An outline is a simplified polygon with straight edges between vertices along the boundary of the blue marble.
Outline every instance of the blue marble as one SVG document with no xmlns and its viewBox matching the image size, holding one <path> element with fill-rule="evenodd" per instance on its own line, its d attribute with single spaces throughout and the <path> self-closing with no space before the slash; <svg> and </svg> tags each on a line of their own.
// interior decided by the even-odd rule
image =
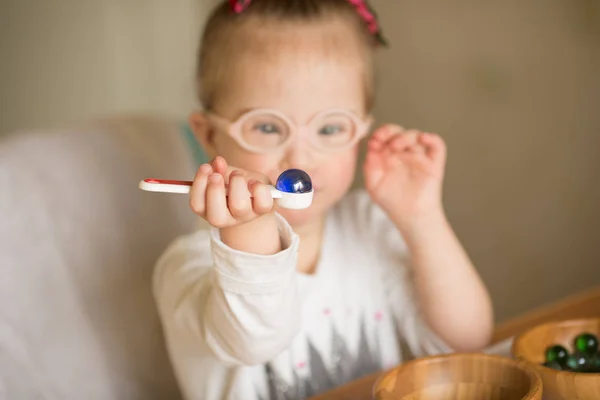
<svg viewBox="0 0 600 400">
<path fill-rule="evenodd" d="M 278 178 L 276 184 L 276 189 L 282 192 L 289 193 L 306 193 L 312 191 L 312 181 L 309 175 L 305 172 L 301 170 L 297 169 L 290 169 L 283 172 Z"/>
</svg>

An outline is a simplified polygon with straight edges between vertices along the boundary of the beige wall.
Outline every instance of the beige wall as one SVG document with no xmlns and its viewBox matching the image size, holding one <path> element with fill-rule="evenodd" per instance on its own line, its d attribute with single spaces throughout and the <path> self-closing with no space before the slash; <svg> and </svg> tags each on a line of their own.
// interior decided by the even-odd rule
<svg viewBox="0 0 600 400">
<path fill-rule="evenodd" d="M 381 55 L 381 88 L 376 112 L 380 119 L 440 133 L 448 142 L 449 150 L 445 202 L 450 219 L 492 291 L 500 319 L 589 286 L 600 284 L 600 188 L 597 177 L 600 172 L 600 3 L 596 0 L 549 0 L 445 1 L 374 0 L 392 47 Z"/>
<path fill-rule="evenodd" d="M 600 191 L 595 178 L 600 169 L 600 160 L 595 157 L 600 143 L 600 3 L 596 0 L 543 0 L 447 1 L 374 0 L 392 47 L 380 55 L 381 83 L 376 113 L 379 119 L 441 133 L 449 143 L 449 156 L 445 200 L 449 217 L 491 289 L 500 319 L 600 282 L 599 210 Z M 0 88 L 0 133 L 26 127 L 62 125 L 101 114 L 132 110 L 150 110 L 184 117 L 195 105 L 191 80 L 199 22 L 209 0 L 119 0 L 91 1 L 59 0 L 1 0 L 0 5 Z"/>
<path fill-rule="evenodd" d="M 0 134 L 21 128 L 65 125 L 80 120 L 121 111 L 155 111 L 184 117 L 195 104 L 193 88 L 190 83 L 201 21 L 206 12 L 205 0 L 42 0 L 0 0 Z"/>
</svg>

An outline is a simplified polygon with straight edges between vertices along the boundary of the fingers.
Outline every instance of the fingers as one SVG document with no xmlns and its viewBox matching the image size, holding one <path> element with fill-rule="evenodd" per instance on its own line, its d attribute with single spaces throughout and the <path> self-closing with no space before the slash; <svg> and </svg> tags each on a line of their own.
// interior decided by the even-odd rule
<svg viewBox="0 0 600 400">
<path fill-rule="evenodd" d="M 224 158 L 219 156 L 217 156 L 211 163 L 211 165 L 215 173 L 217 173 L 221 175 L 226 179 L 228 178 L 228 165 Z"/>
<path fill-rule="evenodd" d="M 420 141 L 427 150 L 428 155 L 433 156 L 445 156 L 446 152 L 446 146 L 444 141 L 439 135 L 432 133 L 423 133 L 419 139 Z"/>
<path fill-rule="evenodd" d="M 223 228 L 250 221 L 272 210 L 274 203 L 268 183 L 268 178 L 259 174 L 250 173 L 230 167 L 222 157 L 218 157 L 208 164 L 203 164 L 198 170 L 194 179 L 190 193 L 190 205 L 193 211 L 215 227 Z"/>
<path fill-rule="evenodd" d="M 369 151 L 377 153 L 388 151 L 395 153 L 409 153 L 418 155 L 423 154 L 428 158 L 434 160 L 440 160 L 444 161 L 446 156 L 446 147 L 442 138 L 438 135 L 431 133 L 424 133 L 415 129 L 408 130 L 396 125 L 386 125 L 374 132 L 369 142 Z"/>
<path fill-rule="evenodd" d="M 235 171 L 230 173 L 228 191 L 227 204 L 232 217 L 240 221 L 246 221 L 251 219 L 255 216 L 252 207 L 252 202 L 250 198 L 250 193 L 248 188 L 248 184 L 241 172 Z"/>
<path fill-rule="evenodd" d="M 204 217 L 206 205 L 205 199 L 205 195 L 209 176 L 213 173 L 213 169 L 211 165 L 207 164 L 203 164 L 198 170 L 194 179 L 190 192 L 190 206 L 195 213 L 200 216 Z"/>
<path fill-rule="evenodd" d="M 274 204 L 274 200 L 271 194 L 270 188 L 264 183 L 252 180 L 250 183 L 249 187 L 252 197 L 252 205 L 254 212 L 258 215 L 262 215 L 268 212 L 272 209 Z"/>
<path fill-rule="evenodd" d="M 222 175 L 213 172 L 209 177 L 206 193 L 206 202 L 205 219 L 212 225 L 216 227 L 224 227 L 230 225 L 232 217 L 227 205 L 225 186 L 224 179 Z"/>
<path fill-rule="evenodd" d="M 221 174 L 224 178 L 226 184 L 228 184 L 231 173 L 235 172 L 244 177 L 248 180 L 253 179 L 265 183 L 269 184 L 271 183 L 268 177 L 264 175 L 254 172 L 249 171 L 229 165 L 223 157 L 217 156 L 210 164 L 213 168 L 215 172 Z"/>
<path fill-rule="evenodd" d="M 419 139 L 426 151 L 428 159 L 432 160 L 441 167 L 443 168 L 445 164 L 447 156 L 447 147 L 443 139 L 439 135 L 432 133 L 423 133 Z"/>
<path fill-rule="evenodd" d="M 423 148 L 420 146 L 419 141 L 420 131 L 414 130 L 408 130 L 403 133 L 396 135 L 390 142 L 389 146 L 393 152 L 411 152 L 420 154 L 425 152 Z"/>
<path fill-rule="evenodd" d="M 396 125 L 384 125 L 375 131 L 371 137 L 368 142 L 368 146 L 370 150 L 376 151 L 380 151 L 384 149 L 389 140 L 393 138 L 404 131 L 403 127 Z"/>
<path fill-rule="evenodd" d="M 220 156 L 216 156 L 210 164 L 213 168 L 215 172 L 223 176 L 226 185 L 229 183 L 229 179 L 232 172 L 237 172 L 239 175 L 244 176 L 246 175 L 246 172 L 240 169 L 229 166 L 225 159 Z"/>
<path fill-rule="evenodd" d="M 402 151 L 412 150 L 417 151 L 419 131 L 415 130 L 406 130 L 400 126 L 396 125 L 386 125 L 374 132 L 374 133 L 369 141 L 369 150 L 379 152 L 387 150 Z"/>
</svg>

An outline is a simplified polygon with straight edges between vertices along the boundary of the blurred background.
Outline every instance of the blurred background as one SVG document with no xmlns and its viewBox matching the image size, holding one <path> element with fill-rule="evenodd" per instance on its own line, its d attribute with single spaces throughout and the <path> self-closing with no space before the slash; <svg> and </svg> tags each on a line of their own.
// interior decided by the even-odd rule
<svg viewBox="0 0 600 400">
<path fill-rule="evenodd" d="M 600 0 L 490 0 L 486 1 L 464 0 L 380 0 L 372 2 L 381 18 L 384 33 L 392 46 L 379 55 L 380 85 L 375 113 L 378 120 L 440 133 L 450 146 L 444 198 L 449 218 L 492 292 L 499 321 L 537 306 L 600 283 L 600 187 L 596 177 L 600 170 L 600 158 L 595 154 L 600 148 Z M 203 20 L 214 1 L 202 0 L 0 0 L 0 136 L 18 135 L 27 130 L 70 126 L 93 118 L 136 112 L 157 114 L 182 122 L 197 105 L 194 95 L 193 76 L 196 48 Z"/>
</svg>

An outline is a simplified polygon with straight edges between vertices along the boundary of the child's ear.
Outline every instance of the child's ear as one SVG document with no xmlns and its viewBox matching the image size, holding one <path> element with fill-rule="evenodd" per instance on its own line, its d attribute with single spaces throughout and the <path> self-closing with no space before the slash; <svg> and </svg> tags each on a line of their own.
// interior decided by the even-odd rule
<svg viewBox="0 0 600 400">
<path fill-rule="evenodd" d="M 204 112 L 194 112 L 189 118 L 189 124 L 203 150 L 210 159 L 212 159 L 216 156 L 216 152 L 214 144 L 214 130 L 209 120 Z"/>
</svg>

